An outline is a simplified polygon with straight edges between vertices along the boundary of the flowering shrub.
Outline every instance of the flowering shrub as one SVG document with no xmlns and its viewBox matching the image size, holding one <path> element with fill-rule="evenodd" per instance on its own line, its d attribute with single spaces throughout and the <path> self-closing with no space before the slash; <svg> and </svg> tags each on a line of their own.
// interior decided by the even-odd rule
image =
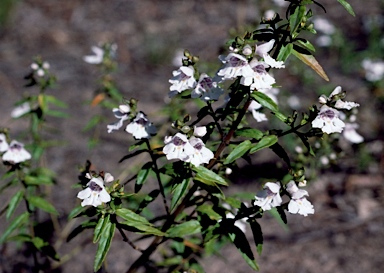
<svg viewBox="0 0 384 273">
<path fill-rule="evenodd" d="M 261 254 L 263 239 L 259 221 L 267 211 L 287 222 L 286 213 L 310 216 L 317 209 L 311 204 L 308 191 L 302 189 L 307 183 L 304 164 L 296 164 L 302 159 L 289 154 L 280 138 L 291 134 L 302 143 L 296 151 L 308 158 L 316 155 L 316 140 L 326 135 L 341 133 L 351 142 L 360 143 L 364 139 L 356 132 L 355 111 L 358 103 L 345 101 L 346 92 L 339 86 L 327 95 L 319 96 L 319 106 L 313 105 L 301 116 L 295 111 L 291 114 L 283 113 L 278 106 L 278 87 L 284 83 L 274 77 L 275 69 L 290 69 L 286 62 L 289 57 L 297 57 L 327 81 L 327 76 L 313 55 L 314 47 L 309 41 L 298 36 L 305 31 L 315 33 L 315 27 L 311 22 L 312 12 L 309 6 L 315 4 L 323 8 L 319 2 L 290 0 L 287 9 L 287 18 L 283 19 L 277 14 L 261 21 L 260 27 L 228 42 L 228 53 L 218 57 L 223 66 L 215 73 L 199 70 L 199 58 L 186 50 L 180 67 L 172 73 L 168 95 L 177 105 L 186 105 L 185 101 L 193 101 L 199 109 L 177 109 L 161 127 L 143 112 L 135 99 L 123 99 L 110 74 L 117 68 L 114 58 L 118 47 L 113 44 L 92 47 L 93 55 L 85 56 L 83 61 L 101 67 L 101 88 L 90 104 L 110 108 L 112 112 L 109 117 L 98 115 L 87 124 L 86 131 L 101 123 L 106 125 L 102 128 L 112 135 L 122 128 L 133 137 L 128 139 L 129 151 L 119 162 L 147 153 L 148 159 L 126 183 L 117 179 L 105 170 L 94 171 L 89 161 L 80 175 L 78 198 L 81 203 L 70 214 L 70 218 L 83 217 L 87 219 L 69 235 L 68 241 L 86 229 L 93 229 L 93 242 L 98 245 L 94 263 L 95 273 L 102 267 L 117 230 L 124 240 L 141 255 L 126 272 L 136 272 L 141 267 L 168 268 L 169 272 L 204 271 L 193 256 L 221 247 L 223 241 L 233 243 L 251 268 L 257 271 L 258 265 L 246 236 L 247 229 L 252 230 L 257 250 Z M 13 118 L 30 117 L 33 143 L 29 146 L 31 153 L 15 140 L 9 143 L 7 130 L 2 130 L 0 136 L 0 151 L 8 172 L 9 186 L 18 182 L 21 188 L 10 200 L 6 212 L 6 219 L 11 218 L 22 199 L 26 201 L 26 211 L 12 221 L 0 239 L 0 243 L 16 238 L 10 235 L 17 231 L 21 241 L 33 244 L 37 250 L 55 259 L 59 259 L 53 248 L 33 233 L 36 210 L 40 209 L 53 215 L 57 214 L 56 208 L 43 196 L 39 196 L 39 187 L 52 184 L 54 175 L 39 164 L 45 145 L 41 130 L 45 115 L 65 116 L 62 112 L 49 109 L 52 104 L 61 107 L 66 105 L 45 92 L 55 84 L 55 77 L 49 73 L 49 63 L 38 59 L 31 65 L 32 73 L 26 77 L 29 81 L 28 86 L 39 86 L 39 94 L 23 99 L 11 114 Z M 247 199 L 226 195 L 223 188 L 231 186 L 229 175 L 240 159 L 250 160 L 253 155 L 268 147 L 287 165 L 287 173 L 281 181 L 267 181 L 260 190 Z M 170 248 L 162 254 L 162 260 L 152 260 L 152 255 L 162 244 Z M 154 238 L 145 249 L 140 249 L 133 241 L 149 237 Z M 161 212 L 157 209 L 150 213 L 151 203 L 162 202 Z M 274 120 L 265 126 L 266 130 L 256 129 L 254 124 Z M 341 4 L 352 14 L 352 9 L 346 1 L 340 0 Z M 127 190 L 126 185 L 135 180 L 134 191 Z M 26 225 L 30 225 L 30 234 L 22 233 Z M 249 119 L 248 111 L 252 113 L 253 119 Z M 187 112 L 197 112 L 193 116 Z M 90 140 L 95 145 L 96 138 Z"/>
</svg>

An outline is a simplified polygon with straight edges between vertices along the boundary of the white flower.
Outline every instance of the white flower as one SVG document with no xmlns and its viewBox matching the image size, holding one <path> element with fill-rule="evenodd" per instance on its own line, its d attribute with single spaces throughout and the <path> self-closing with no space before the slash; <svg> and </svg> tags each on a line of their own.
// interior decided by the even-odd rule
<svg viewBox="0 0 384 273">
<path fill-rule="evenodd" d="M 247 60 L 244 56 L 234 53 L 229 53 L 225 58 L 221 56 L 219 57 L 220 59 L 225 65 L 223 68 L 218 71 L 217 75 L 221 77 L 223 81 L 224 80 L 230 80 L 235 78 L 239 76 L 248 75 L 252 74 L 253 72 L 252 68 L 249 65 Z"/>
<path fill-rule="evenodd" d="M 323 105 L 320 109 L 320 111 L 317 116 L 312 122 L 312 127 L 314 128 L 318 128 L 322 129 L 323 132 L 328 134 L 336 132 L 341 133 L 344 127 L 345 127 L 345 123 L 340 119 L 339 118 L 339 112 L 335 109 L 331 108 L 326 105 Z"/>
<path fill-rule="evenodd" d="M 248 111 L 251 111 L 253 118 L 258 122 L 260 122 L 268 120 L 265 114 L 258 111 L 257 110 L 261 108 L 261 104 L 255 101 L 252 101 L 249 106 L 248 109 Z"/>
<path fill-rule="evenodd" d="M 111 124 L 107 125 L 108 133 L 110 133 L 114 130 L 117 130 L 122 127 L 124 121 L 128 119 L 129 118 L 128 115 L 130 111 L 130 107 L 127 105 L 120 105 L 119 108 L 113 108 L 113 110 L 112 110 L 115 116 L 115 117 L 119 119 L 119 121 L 113 124 Z"/>
<path fill-rule="evenodd" d="M 282 199 L 279 193 L 281 187 L 279 182 L 274 183 L 272 182 L 268 182 L 264 185 L 264 189 L 258 193 L 255 197 L 254 205 L 261 207 L 264 211 L 269 210 L 274 207 L 281 205 L 282 201 Z"/>
<path fill-rule="evenodd" d="M 217 86 L 217 83 L 213 81 L 211 77 L 204 73 L 203 72 L 200 76 L 199 80 L 194 90 L 192 91 L 191 96 L 192 98 L 196 98 L 200 97 L 203 101 L 215 100 L 216 101 L 219 99 L 220 95 L 224 93 L 224 90 Z"/>
<path fill-rule="evenodd" d="M 207 133 L 207 129 L 206 126 L 194 126 L 194 133 L 193 133 L 195 136 L 202 137 Z"/>
<path fill-rule="evenodd" d="M 29 102 L 25 102 L 20 105 L 17 106 L 12 110 L 11 115 L 12 118 L 18 118 L 27 113 L 31 111 L 31 108 Z"/>
<path fill-rule="evenodd" d="M 97 46 L 92 46 L 91 49 L 94 54 L 95 55 L 91 55 L 85 56 L 84 55 L 83 60 L 86 62 L 90 64 L 98 64 L 102 63 L 104 55 L 104 53 L 105 53 L 103 49 Z"/>
<path fill-rule="evenodd" d="M 365 140 L 364 139 L 361 135 L 356 132 L 356 129 L 359 127 L 357 123 L 350 123 L 346 122 L 345 125 L 345 127 L 342 133 L 342 136 L 347 140 L 352 143 L 357 143 L 355 144 L 361 143 Z"/>
<path fill-rule="evenodd" d="M 18 141 L 12 140 L 9 146 L 7 151 L 3 154 L 2 159 L 4 161 L 10 162 L 10 163 L 14 164 L 26 161 L 27 160 L 31 159 L 31 155 L 28 151 L 24 149 L 24 145 Z"/>
<path fill-rule="evenodd" d="M 314 208 L 312 204 L 304 197 L 308 196 L 308 192 L 297 187 L 294 181 L 290 181 L 287 186 L 287 192 L 291 195 L 291 199 L 288 205 L 288 211 L 293 214 L 298 214 L 306 216 L 309 214 L 313 214 L 314 212 Z"/>
<path fill-rule="evenodd" d="M 172 72 L 173 76 L 169 81 L 171 84 L 169 96 L 171 97 L 185 90 L 194 88 L 196 85 L 196 81 L 194 77 L 194 70 L 193 66 L 181 66 L 179 69 Z"/>
<path fill-rule="evenodd" d="M 264 62 L 259 62 L 255 57 L 249 64 L 252 70 L 246 70 L 246 73 L 244 73 L 242 78 L 241 79 L 241 84 L 245 85 L 246 86 L 250 86 L 251 90 L 256 90 L 260 91 L 265 90 L 272 88 L 272 85 L 276 82 L 274 78 L 268 74 L 266 70 L 269 66 L 269 65 Z"/>
<path fill-rule="evenodd" d="M 189 140 L 190 145 L 194 148 L 194 152 L 193 153 L 189 155 L 189 157 L 186 162 L 191 162 L 193 165 L 198 166 L 204 163 L 209 163 L 209 162 L 214 156 L 213 152 L 207 148 L 206 149 L 205 145 L 201 139 L 196 137 L 192 136 Z"/>
<path fill-rule="evenodd" d="M 165 138 L 164 143 L 165 141 L 165 147 L 164 145 L 163 151 L 166 156 L 168 160 L 175 159 L 179 159 L 183 161 L 187 161 L 188 160 L 190 155 L 192 155 L 195 151 L 194 147 L 190 144 L 188 140 L 186 135 L 179 133 L 178 133 L 172 137 L 170 136 Z"/>
<path fill-rule="evenodd" d="M 156 134 L 157 129 L 153 125 L 146 117 L 144 113 L 140 112 L 136 115 L 136 116 L 134 120 L 129 124 L 127 126 L 125 130 L 129 133 L 130 133 L 137 139 L 150 138 L 152 134 L 153 135 Z"/>
<path fill-rule="evenodd" d="M 360 106 L 358 103 L 353 102 L 343 101 L 340 99 L 338 100 L 337 100 L 335 104 L 335 108 L 341 109 L 345 109 L 350 110 L 353 108 Z"/>
<path fill-rule="evenodd" d="M 6 138 L 5 134 L 2 134 L 1 132 L 0 137 L 0 152 L 4 152 L 8 150 L 9 146 L 6 140 Z"/>
<path fill-rule="evenodd" d="M 273 48 L 275 41 L 274 39 L 273 39 L 268 42 L 257 46 L 256 48 L 256 52 L 255 53 L 263 58 L 264 62 L 273 68 L 285 68 L 284 62 L 282 61 L 277 61 L 271 57 L 268 53 Z"/>
<path fill-rule="evenodd" d="M 93 177 L 87 184 L 88 187 L 78 193 L 77 197 L 83 200 L 81 204 L 82 207 L 89 205 L 96 207 L 104 203 L 110 202 L 111 198 L 109 194 L 106 190 L 104 186 L 104 182 L 102 178 L 100 177 Z"/>
<path fill-rule="evenodd" d="M 376 60 L 374 61 L 367 58 L 362 61 L 362 67 L 364 68 L 365 72 L 365 78 L 369 81 L 373 82 L 381 80 L 384 76 L 384 61 L 380 60 Z"/>
</svg>

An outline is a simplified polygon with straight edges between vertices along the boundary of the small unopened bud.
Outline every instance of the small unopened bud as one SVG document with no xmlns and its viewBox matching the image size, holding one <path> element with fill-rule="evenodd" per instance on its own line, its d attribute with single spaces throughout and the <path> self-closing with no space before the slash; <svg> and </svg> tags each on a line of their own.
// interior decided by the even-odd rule
<svg viewBox="0 0 384 273">
<path fill-rule="evenodd" d="M 226 168 L 225 173 L 226 175 L 230 175 L 232 173 L 232 169 L 230 168 Z"/>
<path fill-rule="evenodd" d="M 318 99 L 319 103 L 324 104 L 326 104 L 327 100 L 327 97 L 325 95 L 321 95 Z"/>
<path fill-rule="evenodd" d="M 31 67 L 33 70 L 37 70 L 39 68 L 38 64 L 34 63 L 33 64 L 32 62 Z"/>
<path fill-rule="evenodd" d="M 49 70 L 50 66 L 48 62 L 43 62 L 42 67 L 47 70 L 48 68 Z"/>
<path fill-rule="evenodd" d="M 199 137 L 203 137 L 207 132 L 207 128 L 204 126 L 198 126 L 200 127 L 195 126 L 194 129 L 194 135 Z"/>
<path fill-rule="evenodd" d="M 248 56 L 252 54 L 252 47 L 248 44 L 246 45 L 245 45 L 242 51 L 243 55 Z"/>
<path fill-rule="evenodd" d="M 45 73 L 43 69 L 38 69 L 37 72 L 36 72 L 39 77 L 43 77 Z"/>
<path fill-rule="evenodd" d="M 240 37 L 237 36 L 235 39 L 235 40 L 238 45 L 243 45 L 244 43 L 244 39 Z"/>
<path fill-rule="evenodd" d="M 188 126 L 186 125 L 182 127 L 181 130 L 184 134 L 186 134 L 192 129 Z"/>
<path fill-rule="evenodd" d="M 125 105 L 120 105 L 119 108 L 120 112 L 125 113 L 129 113 L 130 111 L 130 107 L 128 105 L 124 104 Z"/>
<path fill-rule="evenodd" d="M 192 55 L 190 53 L 186 48 L 184 51 L 184 56 L 188 58 Z"/>
</svg>

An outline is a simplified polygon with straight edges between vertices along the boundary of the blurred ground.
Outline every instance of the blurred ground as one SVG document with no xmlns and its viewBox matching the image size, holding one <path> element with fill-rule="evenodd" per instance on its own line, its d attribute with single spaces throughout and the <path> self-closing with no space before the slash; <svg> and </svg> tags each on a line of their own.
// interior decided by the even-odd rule
<svg viewBox="0 0 384 273">
<path fill-rule="evenodd" d="M 98 74 L 94 66 L 82 62 L 82 56 L 90 53 L 90 47 L 101 42 L 115 42 L 118 46 L 119 71 L 116 78 L 125 97 L 134 97 L 140 99 L 140 106 L 149 116 L 160 108 L 169 87 L 168 80 L 173 69 L 172 60 L 175 50 L 186 48 L 206 61 L 217 62 L 218 49 L 228 38 L 228 29 L 257 21 L 261 13 L 255 6 L 255 1 L 152 1 L 148 0 L 134 1 L 115 0 L 109 1 L 70 0 L 62 2 L 46 0 L 24 0 L 17 3 L 11 13 L 7 24 L 1 29 L 0 58 L 0 126 L 11 128 L 11 135 L 16 138 L 26 124 L 11 120 L 9 115 L 15 102 L 27 91 L 23 86 L 23 78 L 28 72 L 33 56 L 40 55 L 49 62 L 58 79 L 58 87 L 52 92 L 69 105 L 72 118 L 65 120 L 51 119 L 48 136 L 68 144 L 63 148 L 50 148 L 46 163 L 58 173 L 57 185 L 52 189 L 52 200 L 62 217 L 59 224 L 64 231 L 75 226 L 66 226 L 66 216 L 77 201 L 76 191 L 70 187 L 77 182 L 77 166 L 89 159 L 97 166 L 111 172 L 118 173 L 125 169 L 125 164 L 115 165 L 123 154 L 122 149 L 128 145 L 124 133 L 108 135 L 106 130 L 100 133 L 103 145 L 92 150 L 87 149 L 88 134 L 81 132 L 89 118 L 100 110 L 89 108 L 86 102 L 92 99 L 96 85 L 94 81 Z M 367 142 L 367 152 L 372 159 L 365 169 L 357 168 L 356 147 L 349 148 L 348 157 L 336 168 L 325 170 L 308 189 L 317 214 L 305 218 L 297 216 L 289 216 L 289 231 L 285 231 L 274 219 L 266 217 L 261 222 L 265 238 L 262 256 L 257 258 L 262 272 L 315 272 L 347 272 L 351 273 L 370 272 L 384 272 L 384 230 L 383 143 L 383 132 L 382 111 L 358 70 L 346 73 L 332 52 L 322 51 L 317 56 L 330 77 L 332 87 L 340 85 L 349 91 L 349 99 L 361 103 L 360 114 L 361 132 Z M 376 15 L 383 15 L 382 4 L 380 0 L 350 1 L 357 14 L 356 18 L 350 16 L 336 1 L 326 0 L 324 5 L 327 10 L 326 16 L 343 32 L 357 51 L 367 48 L 367 33 L 363 29 L 363 23 L 366 18 Z M 92 263 L 95 247 L 90 243 L 91 233 L 67 244 L 59 242 L 64 238 L 55 238 L 60 256 L 77 250 L 73 259 L 57 268 L 55 272 L 72 273 L 92 272 Z M 206 272 L 251 272 L 235 248 L 229 247 L 223 250 L 222 257 L 212 257 L 202 260 Z M 124 272 L 137 254 L 123 243 L 117 234 L 109 256 L 109 272 Z M 14 246 L 0 247 L 0 272 L 28 272 L 27 252 L 22 254 L 15 252 Z M 294 74 L 287 71 L 279 82 L 286 89 L 299 96 L 306 94 Z M 239 190 L 256 192 L 258 187 L 248 175 L 246 180 L 235 184 L 231 191 Z M 0 196 L 1 203 L 6 202 L 5 196 Z M 87 244 L 83 250 L 77 246 Z M 44 232 L 51 227 L 41 227 Z"/>
</svg>

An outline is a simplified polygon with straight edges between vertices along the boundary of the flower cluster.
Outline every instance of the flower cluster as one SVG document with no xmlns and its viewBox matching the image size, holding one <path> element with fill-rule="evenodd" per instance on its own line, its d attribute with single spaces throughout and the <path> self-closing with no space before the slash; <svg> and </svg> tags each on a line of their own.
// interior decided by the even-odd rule
<svg viewBox="0 0 384 273">
<path fill-rule="evenodd" d="M 9 145 L 8 143 L 5 134 L 0 134 L 0 153 L 4 153 L 2 156 L 2 160 L 11 164 L 15 164 L 23 162 L 27 160 L 31 159 L 31 155 L 28 151 L 24 149 L 24 145 L 16 140 L 12 140 Z"/>
<path fill-rule="evenodd" d="M 359 106 L 359 104 L 354 102 L 343 101 L 342 99 L 345 95 L 340 86 L 338 86 L 332 92 L 328 98 L 324 95 L 320 96 L 319 101 L 322 105 L 318 114 L 316 118 L 312 122 L 312 127 L 316 128 L 320 128 L 323 132 L 329 134 L 336 132 L 341 133 L 345 127 L 345 123 L 341 119 L 342 114 L 336 109 L 343 110 L 351 110 L 351 109 Z"/>
<path fill-rule="evenodd" d="M 40 63 L 39 62 L 35 62 L 31 64 L 31 67 L 33 71 L 37 76 L 42 77 L 46 74 L 50 67 L 50 66 L 48 62 L 44 62 Z"/>
<path fill-rule="evenodd" d="M 153 135 L 155 135 L 157 130 L 153 124 L 147 119 L 146 115 L 142 112 L 138 112 L 131 122 L 126 127 L 125 131 L 133 135 L 135 139 L 142 139 L 149 138 Z M 120 119 L 115 123 L 107 125 L 108 133 L 110 133 L 114 130 L 120 129 L 123 125 L 124 121 L 130 119 L 131 107 L 126 104 L 118 106 L 120 108 L 113 108 L 113 112 L 116 118 Z"/>
<path fill-rule="evenodd" d="M 286 186 L 286 190 L 290 196 L 290 200 L 288 204 L 288 211 L 293 214 L 299 214 L 305 216 L 309 214 L 313 214 L 314 210 L 313 205 L 307 200 L 305 196 L 308 196 L 308 192 L 305 190 L 299 189 L 294 181 L 290 181 Z M 264 186 L 263 190 L 258 193 L 255 197 L 254 205 L 259 206 L 262 210 L 266 211 L 271 209 L 275 207 L 281 206 L 283 201 L 280 195 L 281 185 L 279 182 L 267 182 Z"/>
<path fill-rule="evenodd" d="M 167 136 L 164 141 L 165 145 L 163 151 L 166 156 L 167 160 L 177 159 L 181 160 L 185 162 L 189 162 L 196 166 L 209 162 L 214 156 L 213 152 L 206 147 L 204 143 L 200 138 L 195 136 L 204 136 L 206 132 L 205 127 L 195 127 L 194 133 L 195 134 L 188 139 L 187 135 L 180 133 L 178 133 L 173 136 Z"/>
<path fill-rule="evenodd" d="M 82 207 L 89 205 L 96 207 L 103 203 L 107 203 L 111 201 L 111 197 L 105 188 L 104 183 L 109 183 L 114 181 L 114 177 L 110 173 L 106 173 L 104 177 L 98 176 L 100 177 L 95 177 L 90 174 L 85 175 L 87 176 L 85 177 L 91 180 L 87 184 L 87 188 L 79 192 L 77 196 L 78 198 L 83 200 L 81 204 Z"/>
</svg>

